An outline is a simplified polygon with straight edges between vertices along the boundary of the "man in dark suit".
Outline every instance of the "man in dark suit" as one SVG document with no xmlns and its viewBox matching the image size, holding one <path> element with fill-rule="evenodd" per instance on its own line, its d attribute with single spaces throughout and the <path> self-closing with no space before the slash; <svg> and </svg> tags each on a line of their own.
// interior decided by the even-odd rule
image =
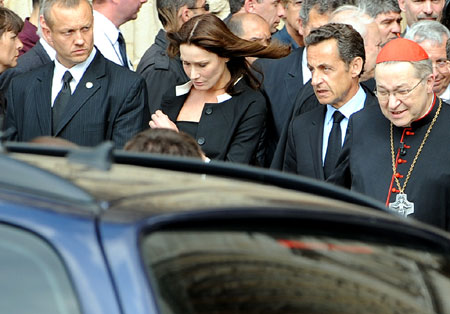
<svg viewBox="0 0 450 314">
<path fill-rule="evenodd" d="M 105 140 L 113 140 L 117 148 L 121 148 L 130 138 L 146 127 L 150 116 L 147 107 L 147 96 L 144 80 L 138 75 L 105 59 L 93 46 L 93 16 L 91 4 L 86 0 L 80 0 L 73 6 L 66 6 L 64 0 L 47 0 L 43 6 L 43 17 L 41 21 L 43 34 L 56 51 L 55 62 L 49 63 L 30 72 L 22 74 L 13 79 L 8 90 L 8 102 L 6 122 L 6 130 L 10 140 L 28 141 L 38 136 L 46 136 L 50 135 L 64 138 L 77 144 L 90 146 L 98 144 Z"/>
<path fill-rule="evenodd" d="M 156 36 L 155 41 L 143 55 L 137 67 L 136 72 L 142 75 L 145 79 L 148 92 L 151 97 L 149 105 L 150 112 L 153 113 L 160 108 L 162 97 L 170 88 L 186 83 L 189 79 L 185 73 L 180 58 L 170 58 L 167 53 L 168 43 L 166 36 L 166 31 L 177 31 L 183 24 L 196 15 L 205 14 L 209 8 L 205 0 L 183 0 L 179 1 L 169 0 L 157 0 L 156 4 L 158 12 L 158 16 L 164 28 L 160 30 Z"/>
<path fill-rule="evenodd" d="M 315 96 L 315 100 L 322 105 L 299 116 L 292 121 L 289 127 L 286 152 L 284 159 L 283 170 L 323 180 L 329 176 L 335 167 L 340 150 L 343 143 L 349 118 L 355 112 L 361 110 L 366 102 L 374 101 L 374 97 L 368 96 L 360 85 L 359 80 L 364 68 L 365 56 L 364 41 L 360 34 L 348 25 L 331 23 L 312 31 L 306 39 L 306 43 L 308 51 L 308 66 L 312 73 L 311 83 Z"/>
<path fill-rule="evenodd" d="M 375 73 L 379 106 L 370 106 L 352 116 L 349 122 L 347 136 L 336 169 L 328 181 L 339 184 L 383 202 L 392 210 L 401 215 L 434 225 L 449 231 L 450 227 L 450 166 L 450 140 L 448 128 L 450 119 L 450 106 L 437 97 L 433 91 L 434 79 L 432 62 L 424 49 L 418 43 L 402 38 L 390 40 L 381 50 L 377 59 Z"/>
<path fill-rule="evenodd" d="M 296 98 L 302 88 L 311 78 L 311 74 L 306 65 L 306 50 L 303 46 L 294 50 L 286 57 L 279 59 L 258 59 L 254 64 L 256 68 L 262 71 L 264 75 L 263 90 L 269 101 L 270 106 L 269 110 L 268 125 L 266 133 L 266 148 L 265 165 L 269 166 L 272 160 L 275 148 L 285 126 L 290 120 Z M 301 35 L 305 38 L 311 30 L 327 23 L 330 15 L 336 8 L 345 3 L 352 3 L 353 0 L 307 0 L 303 2 L 300 12 L 300 29 Z"/>
</svg>

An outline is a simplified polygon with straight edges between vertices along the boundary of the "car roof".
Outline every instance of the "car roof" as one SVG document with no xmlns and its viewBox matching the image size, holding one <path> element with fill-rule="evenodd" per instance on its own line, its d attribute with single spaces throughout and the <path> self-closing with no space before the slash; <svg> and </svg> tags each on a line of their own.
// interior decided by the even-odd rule
<svg viewBox="0 0 450 314">
<path fill-rule="evenodd" d="M 8 153 L 0 154 L 0 165 L 4 170 L 0 182 L 3 187 L 15 188 L 35 194 L 74 203 L 94 212 L 105 208 L 132 211 L 139 211 L 156 213 L 197 209 L 209 209 L 220 206 L 230 207 L 245 206 L 249 207 L 273 205 L 291 207 L 301 204 L 311 206 L 344 208 L 361 211 L 361 209 L 348 203 L 364 206 L 383 211 L 384 205 L 367 197 L 313 179 L 250 167 L 220 162 L 206 164 L 198 160 L 158 155 L 131 153 L 120 151 L 113 152 L 112 145 L 105 145 L 96 149 L 77 149 L 55 148 L 19 143 L 10 143 L 7 147 Z M 344 204 L 336 203 L 333 199 L 348 202 Z"/>
<path fill-rule="evenodd" d="M 0 168 L 2 172 L 0 179 L 0 192 L 3 198 L 15 191 L 17 201 L 25 195 L 47 201 L 50 210 L 102 217 L 102 221 L 141 223 L 152 220 L 151 225 L 171 225 L 187 221 L 191 224 L 200 221 L 222 225 L 225 219 L 245 221 L 260 219 L 275 219 L 287 221 L 292 218 L 301 218 L 292 220 L 307 225 L 311 222 L 321 229 L 330 229 L 329 222 L 339 222 L 341 230 L 347 225 L 350 229 L 365 233 L 370 228 L 374 234 L 389 233 L 404 237 L 407 243 L 413 235 L 440 245 L 450 250 L 450 238 L 443 232 L 410 219 L 404 219 L 388 213 L 384 205 L 365 196 L 314 179 L 267 170 L 221 162 L 206 164 L 201 161 L 167 156 L 113 151 L 111 146 L 107 149 L 66 149 L 16 144 L 7 145 L 8 152 L 0 153 Z"/>
</svg>

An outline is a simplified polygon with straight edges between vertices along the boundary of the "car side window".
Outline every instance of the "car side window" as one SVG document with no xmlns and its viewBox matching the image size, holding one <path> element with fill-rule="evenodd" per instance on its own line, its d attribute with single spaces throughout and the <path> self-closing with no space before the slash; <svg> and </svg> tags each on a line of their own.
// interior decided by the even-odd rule
<svg viewBox="0 0 450 314">
<path fill-rule="evenodd" d="M 65 268 L 60 258 L 49 244 L 34 234 L 25 230 L 8 225 L 0 224 L 0 306 L 1 312 L 10 314 L 23 313 L 46 314 L 50 313 L 71 314 L 80 313 L 78 301 Z"/>
</svg>

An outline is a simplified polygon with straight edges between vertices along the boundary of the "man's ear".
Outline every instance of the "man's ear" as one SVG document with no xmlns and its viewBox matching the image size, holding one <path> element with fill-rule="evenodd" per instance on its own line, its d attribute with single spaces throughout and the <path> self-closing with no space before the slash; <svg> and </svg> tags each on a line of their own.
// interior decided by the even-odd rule
<svg viewBox="0 0 450 314">
<path fill-rule="evenodd" d="M 434 74 L 430 74 L 426 80 L 427 88 L 427 92 L 428 94 L 433 93 L 433 89 L 435 78 Z"/>
<path fill-rule="evenodd" d="M 192 12 L 187 6 L 188 5 L 185 5 L 181 7 L 178 12 L 178 18 L 181 19 L 182 24 L 186 23 L 187 21 L 193 17 L 193 13 Z"/>
<path fill-rule="evenodd" d="M 355 57 L 351 62 L 349 66 L 351 68 L 349 69 L 351 73 L 353 78 L 358 78 L 363 69 L 363 59 L 360 57 Z"/>
<path fill-rule="evenodd" d="M 304 34 L 303 22 L 301 18 L 298 17 L 297 20 L 298 18 L 298 23 L 299 27 L 298 32 L 301 36 L 305 37 Z"/>
<path fill-rule="evenodd" d="M 405 7 L 405 0 L 398 0 L 398 4 L 401 11 L 404 12 L 405 12 L 406 8 Z"/>
<path fill-rule="evenodd" d="M 42 31 L 42 35 L 47 42 L 53 47 L 53 41 L 51 32 L 50 28 L 45 21 L 43 15 L 40 15 L 40 18 L 39 18 Z"/>
<path fill-rule="evenodd" d="M 255 4 L 256 0 L 245 0 L 244 4 L 244 8 L 246 13 L 256 13 L 255 10 Z"/>
</svg>

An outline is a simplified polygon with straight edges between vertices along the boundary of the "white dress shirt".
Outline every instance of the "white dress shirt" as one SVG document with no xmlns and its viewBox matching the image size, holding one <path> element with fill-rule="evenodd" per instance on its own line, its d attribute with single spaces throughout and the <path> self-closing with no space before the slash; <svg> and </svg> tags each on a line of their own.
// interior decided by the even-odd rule
<svg viewBox="0 0 450 314">
<path fill-rule="evenodd" d="M 52 83 L 52 102 L 51 100 L 52 107 L 55 100 L 58 94 L 63 86 L 63 77 L 66 71 L 69 70 L 73 78 L 70 83 L 71 93 L 73 94 L 78 84 L 82 78 L 87 68 L 95 57 L 96 51 L 95 46 L 87 59 L 83 62 L 76 65 L 69 69 L 64 66 L 56 59 L 54 61 L 55 65 Z M 93 87 L 86 87 L 87 88 L 91 88 Z"/>
<path fill-rule="evenodd" d="M 104 57 L 113 62 L 120 65 L 124 65 L 120 53 L 118 39 L 120 30 L 106 17 L 102 14 L 95 10 L 93 11 L 94 21 L 94 43 Z M 133 67 L 128 56 L 127 64 L 129 69 L 133 71 Z"/>
<path fill-rule="evenodd" d="M 302 69 L 303 81 L 303 85 L 305 85 L 312 77 L 311 71 L 309 69 L 307 65 L 307 49 L 306 47 L 303 51 L 302 58 Z"/>
<path fill-rule="evenodd" d="M 442 99 L 442 101 L 449 103 L 450 99 L 450 85 L 448 85 L 444 92 L 438 97 Z"/>
</svg>

